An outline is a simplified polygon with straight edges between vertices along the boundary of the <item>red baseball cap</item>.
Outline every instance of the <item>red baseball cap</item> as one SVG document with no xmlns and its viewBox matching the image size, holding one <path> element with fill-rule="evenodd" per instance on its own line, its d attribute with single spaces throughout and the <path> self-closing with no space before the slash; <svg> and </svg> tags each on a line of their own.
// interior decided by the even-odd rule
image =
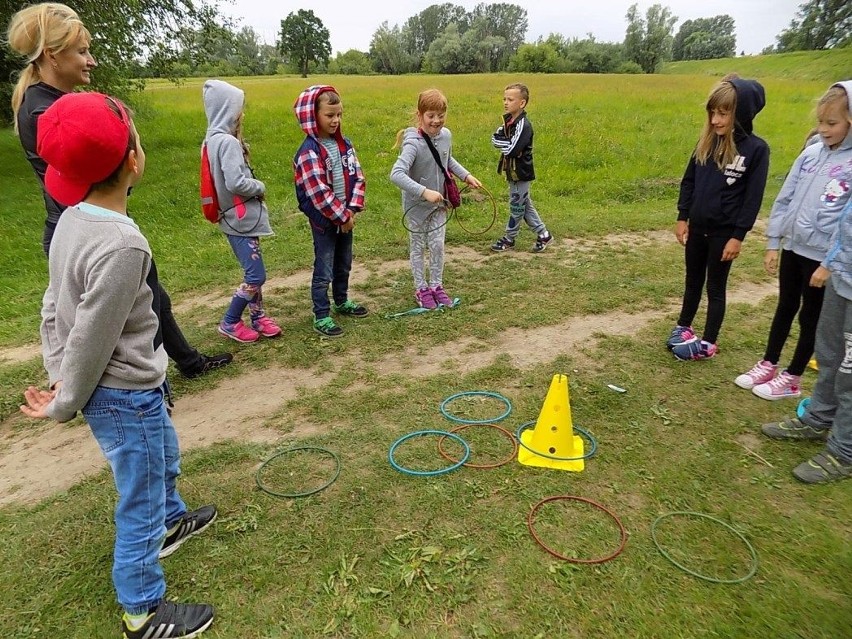
<svg viewBox="0 0 852 639">
<path fill-rule="evenodd" d="M 131 133 L 130 117 L 121 102 L 103 94 L 94 92 L 67 93 L 56 101 L 39 117 L 37 125 L 37 153 L 48 165 L 45 177 L 45 187 L 50 196 L 65 206 L 74 206 L 84 199 L 92 186 L 106 179 L 120 166 L 126 156 Z"/>
</svg>

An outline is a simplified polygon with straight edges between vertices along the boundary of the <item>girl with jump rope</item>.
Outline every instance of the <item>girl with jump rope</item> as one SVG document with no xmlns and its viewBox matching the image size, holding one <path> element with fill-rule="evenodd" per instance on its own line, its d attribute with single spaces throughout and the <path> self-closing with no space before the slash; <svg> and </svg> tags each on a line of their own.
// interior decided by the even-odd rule
<svg viewBox="0 0 852 639">
<path fill-rule="evenodd" d="M 275 337 L 281 334 L 281 329 L 263 310 L 262 286 L 267 278 L 260 247 L 260 237 L 272 235 L 267 208 L 264 201 L 265 184 L 255 178 L 248 162 L 248 148 L 241 135 L 245 96 L 242 90 L 220 80 L 207 80 L 203 88 L 203 99 L 208 126 L 204 143 L 219 202 L 223 208 L 220 213 L 219 225 L 244 271 L 244 280 L 237 289 L 218 328 L 218 333 L 242 343 L 256 342 L 260 337 Z M 241 318 L 247 305 L 250 311 L 251 326 L 246 326 Z"/>
<path fill-rule="evenodd" d="M 391 171 L 390 179 L 401 190 L 405 224 L 409 233 L 410 261 L 415 288 L 415 299 L 419 307 L 432 310 L 442 306 L 453 306 L 453 301 L 443 288 L 444 249 L 447 215 L 447 203 L 445 199 L 445 181 L 455 175 L 473 188 L 481 188 L 481 183 L 452 156 L 452 136 L 450 130 L 444 127 L 448 105 L 446 97 L 437 89 L 430 89 L 419 93 L 416 114 L 417 126 L 398 131 L 395 148 L 400 147 L 400 153 Z M 426 249 L 430 252 L 428 282 L 426 272 Z"/>
</svg>

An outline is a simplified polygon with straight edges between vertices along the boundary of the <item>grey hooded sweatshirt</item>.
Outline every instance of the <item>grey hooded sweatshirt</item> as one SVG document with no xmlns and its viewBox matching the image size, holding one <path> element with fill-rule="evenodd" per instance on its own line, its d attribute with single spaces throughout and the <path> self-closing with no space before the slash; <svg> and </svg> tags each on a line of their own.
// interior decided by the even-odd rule
<svg viewBox="0 0 852 639">
<path fill-rule="evenodd" d="M 852 128 L 836 149 L 831 149 L 820 140 L 806 147 L 795 161 L 773 205 L 766 231 L 768 249 L 778 249 L 782 246 L 804 257 L 821 262 L 829 251 L 843 208 L 852 196 Z M 847 94 L 849 112 L 852 113 L 852 80 L 832 85 L 842 87 Z"/>
<path fill-rule="evenodd" d="M 218 201 L 221 208 L 219 226 L 225 234 L 238 236 L 253 237 L 272 235 L 267 208 L 262 198 L 266 190 L 263 182 L 255 179 L 247 162 L 243 145 L 234 135 L 239 117 L 244 107 L 244 92 L 236 87 L 220 80 L 207 80 L 203 87 L 203 99 L 208 125 L 204 142 L 207 146 L 211 172 L 215 183 Z"/>
<path fill-rule="evenodd" d="M 422 198 L 423 194 L 427 188 L 444 194 L 444 178 L 422 135 L 416 127 L 410 127 L 404 130 L 402 146 L 398 157 L 391 170 L 390 179 L 402 192 L 402 200 L 403 210 L 408 214 L 414 216 L 428 214 L 436 206 Z M 449 129 L 443 127 L 438 135 L 431 139 L 437 150 L 445 168 L 462 181 L 471 173 L 452 157 L 452 135 Z"/>
</svg>

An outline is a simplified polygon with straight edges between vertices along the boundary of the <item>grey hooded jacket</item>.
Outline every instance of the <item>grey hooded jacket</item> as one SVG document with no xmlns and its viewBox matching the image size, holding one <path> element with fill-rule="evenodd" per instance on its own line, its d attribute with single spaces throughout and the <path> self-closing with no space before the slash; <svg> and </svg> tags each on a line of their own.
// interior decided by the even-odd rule
<svg viewBox="0 0 852 639">
<path fill-rule="evenodd" d="M 207 146 L 211 172 L 213 176 L 221 212 L 219 224 L 220 230 L 229 235 L 252 237 L 272 235 L 267 208 L 262 198 L 266 190 L 263 182 L 254 178 L 246 159 L 243 144 L 234 135 L 239 117 L 244 107 L 244 91 L 221 80 L 207 80 L 203 87 L 203 99 L 208 125 L 204 142 Z"/>
</svg>

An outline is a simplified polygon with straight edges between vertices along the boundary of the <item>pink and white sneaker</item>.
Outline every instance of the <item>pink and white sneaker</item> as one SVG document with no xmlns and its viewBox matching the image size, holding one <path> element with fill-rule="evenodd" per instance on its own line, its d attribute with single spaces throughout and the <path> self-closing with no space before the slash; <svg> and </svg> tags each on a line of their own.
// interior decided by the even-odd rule
<svg viewBox="0 0 852 639">
<path fill-rule="evenodd" d="M 778 366 L 766 360 L 760 361 L 746 373 L 742 374 L 735 378 L 734 383 L 741 388 L 748 390 L 753 389 L 756 385 L 764 384 L 772 380 L 776 375 Z"/>
<path fill-rule="evenodd" d="M 770 401 L 788 398 L 797 398 L 801 396 L 801 391 L 800 384 L 801 376 L 791 375 L 785 369 L 776 377 L 768 382 L 754 386 L 752 392 L 759 397 Z"/>
<path fill-rule="evenodd" d="M 430 310 L 436 309 L 438 305 L 437 303 L 432 289 L 428 288 L 420 288 L 415 293 L 415 300 L 420 307 Z"/>
<path fill-rule="evenodd" d="M 272 319 L 265 315 L 252 321 L 252 328 L 264 337 L 271 338 L 281 335 L 282 330 Z"/>
<path fill-rule="evenodd" d="M 223 322 L 218 326 L 218 332 L 222 335 L 241 343 L 250 343 L 255 342 L 260 338 L 260 333 L 246 326 L 242 320 L 230 325 Z"/>
<path fill-rule="evenodd" d="M 432 288 L 431 289 L 432 294 L 434 299 L 437 304 L 448 307 L 452 307 L 453 303 L 453 299 L 448 296 L 442 285 L 439 285 Z"/>
</svg>

